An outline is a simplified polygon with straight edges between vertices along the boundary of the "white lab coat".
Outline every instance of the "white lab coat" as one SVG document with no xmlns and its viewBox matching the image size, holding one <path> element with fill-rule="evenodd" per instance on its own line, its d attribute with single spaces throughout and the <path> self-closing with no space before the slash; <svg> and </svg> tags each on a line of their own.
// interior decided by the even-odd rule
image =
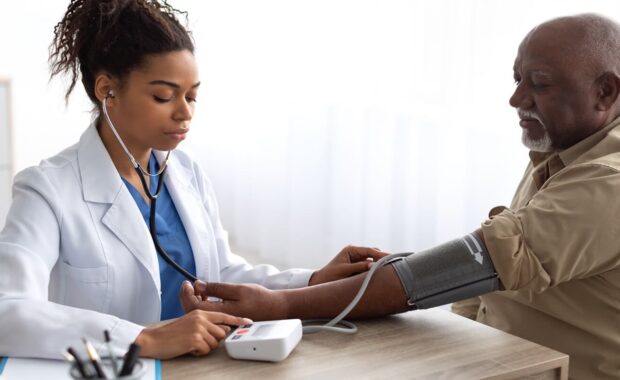
<svg viewBox="0 0 620 380">
<path fill-rule="evenodd" d="M 22 171 L 14 178 L 13 199 L 4 230 L 0 233 L 0 355 L 31 357 L 60 358 L 63 350 L 70 346 L 81 346 L 80 337 L 86 337 L 100 349 L 104 329 L 110 330 L 116 353 L 123 353 L 145 325 L 160 320 L 160 279 L 157 255 L 147 227 L 136 204 L 114 166 L 93 124 L 83 134 L 78 143 L 37 166 Z M 267 265 L 251 266 L 243 259 L 230 251 L 227 235 L 219 220 L 218 209 L 211 185 L 196 163 L 180 150 L 174 150 L 170 157 L 165 182 L 185 228 L 193 250 L 198 278 L 213 282 L 258 283 L 270 288 L 293 288 L 307 285 L 311 271 L 302 269 L 282 271 Z M 164 155 L 156 151 L 157 157 L 160 161 Z"/>
</svg>

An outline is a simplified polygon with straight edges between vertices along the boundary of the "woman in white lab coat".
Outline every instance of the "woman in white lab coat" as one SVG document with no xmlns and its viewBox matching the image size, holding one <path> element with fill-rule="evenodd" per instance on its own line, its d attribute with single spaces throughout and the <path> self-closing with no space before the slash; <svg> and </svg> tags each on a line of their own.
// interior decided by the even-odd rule
<svg viewBox="0 0 620 380">
<path fill-rule="evenodd" d="M 217 346 L 231 326 L 248 323 L 245 319 L 220 313 L 196 311 L 183 315 L 177 299 L 184 277 L 158 256 L 147 225 L 151 200 L 148 193 L 157 190 L 157 176 L 142 183 L 131 157 L 147 172 L 153 173 L 166 169 L 156 220 L 160 243 L 178 263 L 198 278 L 206 281 L 256 283 L 275 289 L 302 287 L 348 276 L 368 269 L 366 259 L 382 257 L 376 250 L 351 247 L 345 249 L 329 264 L 317 272 L 301 269 L 282 271 L 267 265 L 252 266 L 230 251 L 226 233 L 219 220 L 217 205 L 211 185 L 196 163 L 186 154 L 175 148 L 187 135 L 200 85 L 192 40 L 174 15 L 178 12 L 164 2 L 79 0 L 71 2 L 63 20 L 57 25 L 51 51 L 52 75 L 68 72 L 71 79 L 68 96 L 79 78 L 96 108 L 94 121 L 86 129 L 77 143 L 57 155 L 19 173 L 14 179 L 13 202 L 0 237 L 0 355 L 57 358 L 68 346 L 79 345 L 81 337 L 101 343 L 104 329 L 111 332 L 114 350 L 121 354 L 132 341 L 141 344 L 143 356 L 167 358 L 189 353 L 205 354 Z M 179 318 L 162 326 L 144 328 L 148 324 L 173 317 Z M 188 282 L 182 290 L 192 292 Z"/>
</svg>

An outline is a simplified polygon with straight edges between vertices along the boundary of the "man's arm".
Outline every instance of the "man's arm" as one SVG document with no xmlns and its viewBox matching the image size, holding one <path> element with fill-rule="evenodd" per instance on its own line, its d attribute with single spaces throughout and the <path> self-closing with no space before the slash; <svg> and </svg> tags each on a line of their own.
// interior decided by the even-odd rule
<svg viewBox="0 0 620 380">
<path fill-rule="evenodd" d="M 303 289 L 292 289 L 285 294 L 289 318 L 299 318 L 303 319 L 335 317 L 350 303 L 360 289 L 365 276 L 364 274 Z M 408 310 L 406 294 L 394 269 L 391 265 L 386 265 L 376 271 L 365 292 L 357 305 L 347 317 L 355 319 L 371 317 L 403 312 Z"/>
<path fill-rule="evenodd" d="M 389 265 L 378 269 L 360 301 L 347 317 L 351 318 L 363 318 L 401 312 L 411 309 L 425 309 L 494 291 L 499 288 L 500 283 L 484 243 L 477 231 L 461 238 L 450 241 L 431 249 L 397 259 Z M 260 320 L 265 319 L 296 318 L 327 318 L 335 316 L 349 304 L 358 291 L 363 281 L 364 274 L 307 288 L 276 291 L 271 291 L 256 285 L 240 285 L 197 282 L 193 288 L 188 282 L 183 287 L 181 297 L 183 307 L 187 311 L 198 308 L 213 311 L 218 311 Z M 208 297 L 219 297 L 223 302 L 208 302 Z"/>
<path fill-rule="evenodd" d="M 198 281 L 193 286 L 188 282 L 184 282 L 181 294 L 181 302 L 186 312 L 195 309 L 224 312 L 257 320 L 268 320 L 292 318 L 308 319 L 333 317 L 340 313 L 352 300 L 362 284 L 365 273 L 348 278 L 303 288 L 283 290 L 270 290 L 258 285 L 246 284 L 206 283 Z M 350 318 L 365 318 L 407 311 L 407 300 L 400 282 L 392 266 L 388 265 L 377 270 L 364 295 L 358 304 L 347 317 Z M 222 302 L 207 301 L 207 297 L 222 298 Z"/>
</svg>

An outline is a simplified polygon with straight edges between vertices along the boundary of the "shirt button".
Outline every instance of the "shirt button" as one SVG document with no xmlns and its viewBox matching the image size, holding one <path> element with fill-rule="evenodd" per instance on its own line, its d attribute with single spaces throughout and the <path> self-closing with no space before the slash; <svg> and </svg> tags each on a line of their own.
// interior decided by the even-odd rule
<svg viewBox="0 0 620 380">
<path fill-rule="evenodd" d="M 489 218 L 491 218 L 499 214 L 506 209 L 508 208 L 504 206 L 494 206 L 489 212 Z"/>
</svg>

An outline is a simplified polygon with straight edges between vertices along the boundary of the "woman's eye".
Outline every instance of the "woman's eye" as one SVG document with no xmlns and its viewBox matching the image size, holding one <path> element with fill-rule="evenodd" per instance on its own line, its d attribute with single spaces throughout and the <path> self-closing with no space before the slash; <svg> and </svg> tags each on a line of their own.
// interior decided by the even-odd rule
<svg viewBox="0 0 620 380">
<path fill-rule="evenodd" d="M 186 100 L 189 102 L 196 102 L 197 100 L 196 98 L 188 97 L 186 97 Z"/>
<path fill-rule="evenodd" d="M 165 103 L 170 101 L 170 99 L 158 97 L 159 96 L 153 96 L 154 100 L 159 103 Z"/>
</svg>

